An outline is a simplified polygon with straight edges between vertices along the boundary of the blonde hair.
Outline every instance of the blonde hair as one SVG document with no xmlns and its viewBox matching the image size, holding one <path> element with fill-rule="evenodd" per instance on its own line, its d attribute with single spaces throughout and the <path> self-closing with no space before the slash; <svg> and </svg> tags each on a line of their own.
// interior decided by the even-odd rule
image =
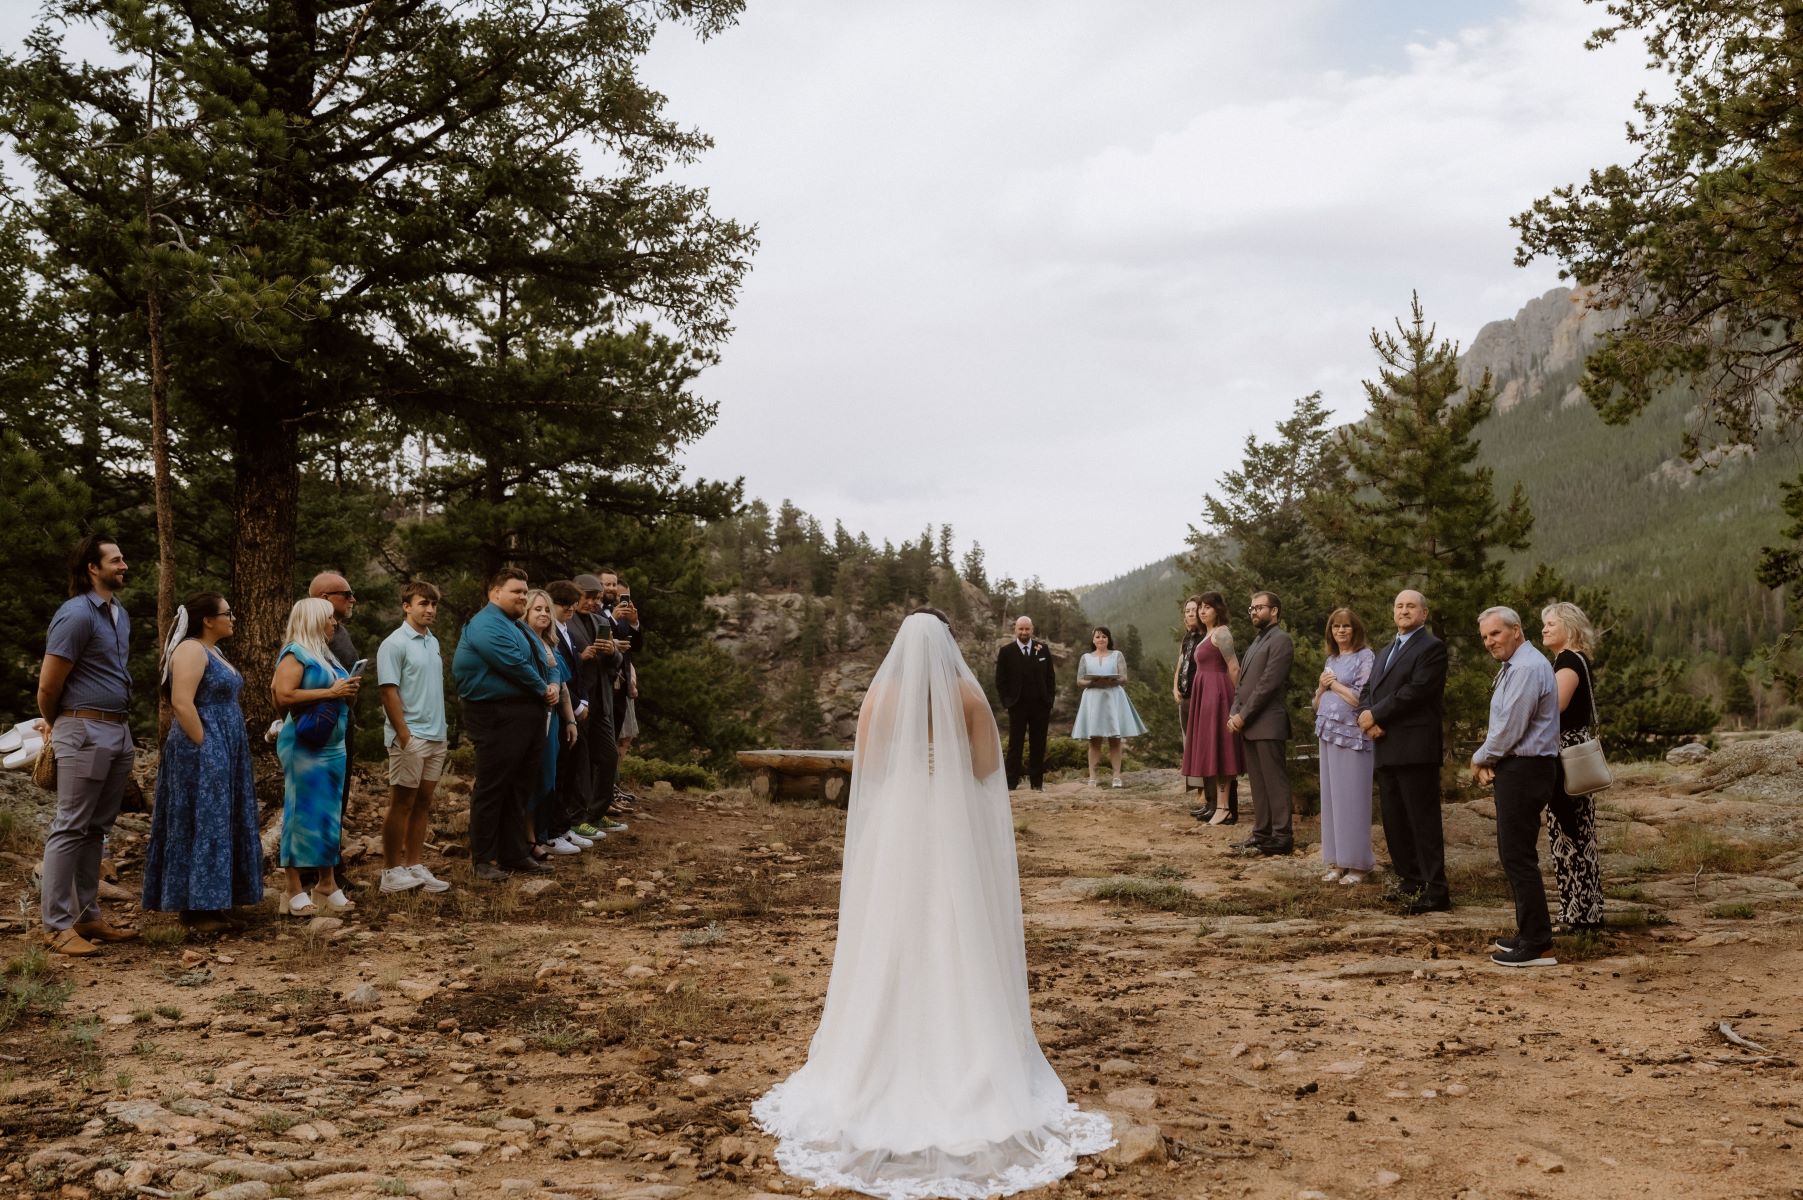
<svg viewBox="0 0 1803 1200">
<path fill-rule="evenodd" d="M 1567 632 L 1567 648 L 1587 654 L 1594 653 L 1601 635 L 1583 611 L 1576 604 L 1565 601 L 1556 601 L 1544 607 L 1541 614 L 1542 620 L 1557 619 Z"/>
<path fill-rule="evenodd" d="M 526 613 L 522 621 L 529 620 L 533 604 L 539 599 L 543 599 L 550 613 L 551 621 L 542 632 L 534 630 L 527 624 L 528 631 L 539 637 L 544 644 L 547 652 L 547 663 L 555 663 L 556 636 L 554 630 L 556 623 L 556 606 L 547 590 L 540 588 L 535 588 L 528 591 L 526 599 Z"/>
<path fill-rule="evenodd" d="M 291 609 L 285 632 L 285 642 L 299 647 L 322 664 L 331 657 L 327 643 L 331 635 L 335 610 L 329 600 L 310 596 L 297 601 Z M 352 664 L 339 664 L 347 669 Z"/>
</svg>

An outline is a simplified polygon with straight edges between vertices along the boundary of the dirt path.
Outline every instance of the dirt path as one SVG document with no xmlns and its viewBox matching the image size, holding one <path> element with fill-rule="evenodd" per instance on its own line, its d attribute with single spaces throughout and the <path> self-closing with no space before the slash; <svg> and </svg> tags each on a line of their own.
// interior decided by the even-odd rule
<svg viewBox="0 0 1803 1200">
<path fill-rule="evenodd" d="M 1036 1021 L 1048 1055 L 1080 1103 L 1119 1114 L 1124 1146 L 1044 1194 L 1076 1196 L 1797 1197 L 1803 1189 L 1803 868 L 1788 807 L 1738 809 L 1753 834 L 1707 832 L 1674 774 L 1643 771 L 1608 806 L 1612 932 L 1561 948 L 1560 968 L 1510 973 L 1483 961 L 1488 938 L 1509 928 L 1481 804 L 1448 809 L 1456 909 L 1417 919 L 1393 915 L 1374 888 L 1323 885 L 1314 858 L 1245 863 L 1224 853 L 1232 829 L 1203 830 L 1160 775 L 1108 793 L 1062 784 L 1016 805 Z M 771 1142 L 748 1123 L 750 1101 L 803 1060 L 830 966 L 842 815 L 832 810 L 659 792 L 646 796 L 626 833 L 558 866 L 554 887 L 533 897 L 516 884 L 472 890 L 461 864 L 443 868 L 459 886 L 445 897 L 370 897 L 340 928 L 313 928 L 266 913 L 247 935 L 188 940 L 163 916 L 143 919 L 149 939 L 31 977 L 35 959 L 14 958 L 8 993 L 72 983 L 59 1009 L 53 991 L 0 1032 L 0 1160 L 16 1194 L 261 1197 L 315 1195 L 725 1197 L 804 1191 L 770 1165 Z M 0 861 L 0 899 L 15 931 L 30 922 L 29 857 Z M 1769 1054 L 1731 1046 L 1714 1029 L 1723 1020 Z"/>
</svg>

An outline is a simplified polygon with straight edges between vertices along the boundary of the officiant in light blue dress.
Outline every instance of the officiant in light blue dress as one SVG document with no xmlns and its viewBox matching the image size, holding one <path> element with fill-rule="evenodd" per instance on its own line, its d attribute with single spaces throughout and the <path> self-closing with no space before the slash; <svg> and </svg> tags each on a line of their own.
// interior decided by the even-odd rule
<svg viewBox="0 0 1803 1200">
<path fill-rule="evenodd" d="M 1078 685 L 1083 691 L 1071 737 L 1088 741 L 1088 785 L 1098 786 L 1096 773 L 1103 741 L 1107 742 L 1112 773 L 1112 787 L 1121 788 L 1122 740 L 1145 734 L 1147 728 L 1125 692 L 1127 674 L 1124 656 L 1114 648 L 1110 629 L 1099 625 L 1092 632 L 1093 652 L 1081 655 L 1078 668 Z"/>
</svg>

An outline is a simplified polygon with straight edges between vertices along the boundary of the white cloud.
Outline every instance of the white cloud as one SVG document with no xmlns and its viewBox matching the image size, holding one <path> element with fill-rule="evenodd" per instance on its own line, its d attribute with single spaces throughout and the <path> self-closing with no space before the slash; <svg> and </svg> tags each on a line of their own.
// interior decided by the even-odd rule
<svg viewBox="0 0 1803 1200">
<path fill-rule="evenodd" d="M 1536 196 L 1622 154 L 1622 124 L 1645 77 L 1631 48 L 1584 52 L 1597 11 L 1573 0 L 1527 0 L 1481 8 L 1469 27 L 1424 5 L 1435 27 L 1373 31 L 1353 0 L 1264 5 L 750 5 L 742 26 L 708 45 L 661 37 L 649 70 L 678 117 L 716 135 L 719 145 L 697 169 L 720 211 L 759 222 L 764 239 L 723 365 L 703 380 L 723 417 L 689 458 L 701 475 L 746 475 L 751 493 L 899 540 L 938 520 L 982 541 L 995 568 L 1059 583 L 1090 582 L 1179 549 L 1205 489 L 1234 462 L 1247 431 L 1267 432 L 1295 397 L 1320 387 L 1342 414 L 1357 411 L 1372 325 L 1388 325 L 1416 288 L 1444 334 L 1464 340 L 1555 282 L 1551 265 L 1516 271 L 1508 219 Z"/>
</svg>

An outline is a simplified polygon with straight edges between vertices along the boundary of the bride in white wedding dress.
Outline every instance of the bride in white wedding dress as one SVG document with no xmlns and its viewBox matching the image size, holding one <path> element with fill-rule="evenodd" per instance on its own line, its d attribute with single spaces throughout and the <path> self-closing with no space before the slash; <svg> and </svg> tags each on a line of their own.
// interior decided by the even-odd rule
<svg viewBox="0 0 1803 1200">
<path fill-rule="evenodd" d="M 844 1188 L 892 1200 L 997 1197 L 1044 1185 L 1073 1171 L 1078 1155 L 1098 1153 L 1114 1143 L 1107 1117 L 1079 1112 L 1038 1046 L 1031 1021 L 1012 818 L 994 716 L 942 616 L 922 611 L 907 617 L 871 685 L 860 713 L 846 831 L 837 944 L 824 1010 L 805 1065 L 754 1103 L 752 1116 L 779 1141 L 776 1157 L 784 1172 L 819 1186 Z"/>
</svg>

